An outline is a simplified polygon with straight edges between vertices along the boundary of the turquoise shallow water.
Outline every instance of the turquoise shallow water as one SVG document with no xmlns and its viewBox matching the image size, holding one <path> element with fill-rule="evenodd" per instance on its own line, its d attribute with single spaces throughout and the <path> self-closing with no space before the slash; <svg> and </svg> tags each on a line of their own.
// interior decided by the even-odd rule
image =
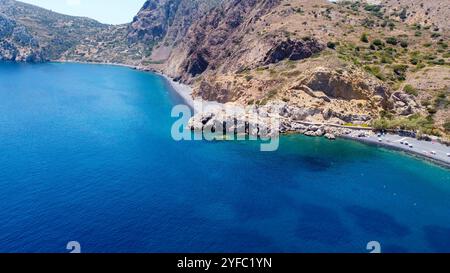
<svg viewBox="0 0 450 273">
<path fill-rule="evenodd" d="M 67 241 L 78 240 L 85 252 L 365 252 L 367 241 L 379 241 L 386 252 L 450 252 L 450 171 L 406 155 L 346 140 L 330 142 L 323 139 L 298 136 L 282 137 L 279 151 L 270 153 L 261 153 L 257 142 L 174 142 L 170 136 L 172 106 L 181 101 L 159 76 L 125 68 L 95 65 L 67 64 L 0 64 L 0 252 L 65 252 Z"/>
</svg>

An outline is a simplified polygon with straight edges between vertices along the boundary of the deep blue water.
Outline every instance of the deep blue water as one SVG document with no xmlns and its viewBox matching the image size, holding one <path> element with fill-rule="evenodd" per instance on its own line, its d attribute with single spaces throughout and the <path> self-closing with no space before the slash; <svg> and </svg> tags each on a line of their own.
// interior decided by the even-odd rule
<svg viewBox="0 0 450 273">
<path fill-rule="evenodd" d="M 257 142 L 208 142 L 204 141 L 174 142 L 169 134 L 174 120 L 170 115 L 172 106 L 180 101 L 160 76 L 119 67 L 73 64 L 0 64 L 0 252 L 66 252 L 67 241 L 80 241 L 83 252 L 365 252 L 367 242 L 375 240 L 381 242 L 383 252 L 450 252 L 450 171 L 402 154 L 346 140 L 331 142 L 323 139 L 298 136 L 283 136 L 278 152 L 262 153 Z"/>
</svg>

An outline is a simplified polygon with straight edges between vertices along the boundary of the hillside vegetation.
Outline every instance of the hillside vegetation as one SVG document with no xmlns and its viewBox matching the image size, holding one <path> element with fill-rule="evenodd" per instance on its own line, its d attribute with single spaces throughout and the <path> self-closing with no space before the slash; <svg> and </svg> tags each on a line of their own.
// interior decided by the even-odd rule
<svg viewBox="0 0 450 273">
<path fill-rule="evenodd" d="M 425 1 L 421 0 L 375 0 L 365 1 L 287 0 L 148 0 L 129 24 L 114 26 L 101 24 L 91 19 L 67 16 L 10 0 L 2 0 L 0 7 L 0 25 L 8 26 L 8 31 L 0 31 L 0 58 L 21 61 L 55 60 L 122 63 L 159 71 L 193 87 L 195 96 L 224 103 L 231 102 L 243 105 L 264 105 L 274 102 L 283 102 L 300 111 L 299 119 L 327 123 L 350 124 L 380 128 L 406 129 L 447 138 L 450 133 L 450 69 L 449 28 L 450 4 L 448 0 Z"/>
</svg>

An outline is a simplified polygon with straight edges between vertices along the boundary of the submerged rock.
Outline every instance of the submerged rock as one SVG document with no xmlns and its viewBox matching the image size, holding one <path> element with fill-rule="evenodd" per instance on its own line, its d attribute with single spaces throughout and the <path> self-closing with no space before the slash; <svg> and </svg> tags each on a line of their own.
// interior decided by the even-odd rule
<svg viewBox="0 0 450 273">
<path fill-rule="evenodd" d="M 325 133 L 325 138 L 329 139 L 330 140 L 336 140 L 336 136 L 334 134 L 328 133 L 326 135 Z"/>
</svg>

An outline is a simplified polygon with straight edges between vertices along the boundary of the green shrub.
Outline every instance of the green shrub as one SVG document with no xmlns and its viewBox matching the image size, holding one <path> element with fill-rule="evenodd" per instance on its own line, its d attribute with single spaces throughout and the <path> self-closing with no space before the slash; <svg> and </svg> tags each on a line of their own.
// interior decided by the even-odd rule
<svg viewBox="0 0 450 273">
<path fill-rule="evenodd" d="M 404 92 L 411 95 L 416 96 L 418 96 L 418 91 L 412 86 L 408 84 L 409 85 L 405 85 L 405 87 L 403 89 Z"/>
<path fill-rule="evenodd" d="M 397 45 L 398 43 L 398 42 L 397 38 L 393 37 L 389 37 L 387 38 L 386 39 L 386 43 L 393 45 Z"/>
<path fill-rule="evenodd" d="M 421 103 L 422 106 L 426 107 L 432 104 L 431 103 L 429 100 L 422 100 Z"/>
<path fill-rule="evenodd" d="M 385 47 L 385 52 L 391 56 L 392 56 L 397 53 L 397 50 L 395 48 L 391 47 L 387 47 L 386 49 Z"/>
<path fill-rule="evenodd" d="M 379 79 L 385 82 L 386 78 L 381 71 L 381 68 L 378 66 L 364 66 L 365 70 L 373 75 Z"/>
<path fill-rule="evenodd" d="M 442 35 L 439 33 L 435 33 L 437 32 L 433 33 L 432 33 L 431 37 L 434 38 L 438 38 Z"/>
<path fill-rule="evenodd" d="M 424 57 L 424 59 L 429 60 L 435 60 L 437 57 L 434 55 L 430 53 L 429 54 L 425 54 Z"/>
<path fill-rule="evenodd" d="M 385 44 L 379 39 L 375 39 L 372 44 L 380 48 L 384 47 Z"/>
<path fill-rule="evenodd" d="M 447 120 L 444 124 L 443 126 L 445 131 L 448 133 L 450 133 L 450 120 Z"/>
<path fill-rule="evenodd" d="M 382 6 L 380 5 L 376 5 L 366 4 L 364 8 L 365 10 L 369 12 L 373 15 L 381 19 L 383 18 Z"/>
<path fill-rule="evenodd" d="M 442 107 L 447 108 L 450 104 L 450 100 L 448 100 L 447 95 L 445 92 L 440 92 L 437 96 L 434 103 L 435 107 L 439 107 L 440 108 Z"/>
<path fill-rule="evenodd" d="M 410 59 L 410 63 L 414 65 L 416 65 L 420 63 L 420 60 L 416 57 L 412 57 L 414 58 Z"/>
<path fill-rule="evenodd" d="M 408 66 L 403 64 L 393 65 L 393 71 L 397 77 L 398 80 L 402 81 L 406 79 L 406 73 L 408 69 Z"/>
<path fill-rule="evenodd" d="M 439 47 L 443 49 L 447 49 L 448 48 L 448 44 L 442 41 L 440 41 L 437 43 Z"/>
<path fill-rule="evenodd" d="M 422 69 L 426 67 L 426 65 L 422 63 L 419 63 L 416 67 L 417 71 L 418 70 Z"/>
<path fill-rule="evenodd" d="M 406 48 L 409 46 L 408 41 L 404 40 L 400 42 L 401 47 Z"/>
<path fill-rule="evenodd" d="M 375 26 L 376 22 L 374 20 L 367 18 L 366 18 L 362 21 L 361 25 L 367 28 L 373 28 Z"/>
<path fill-rule="evenodd" d="M 331 42 L 331 41 L 327 43 L 327 47 L 334 50 L 336 47 L 336 43 L 335 42 Z"/>
<path fill-rule="evenodd" d="M 377 12 L 381 11 L 382 6 L 380 5 L 376 5 L 366 4 L 364 8 L 366 11 L 373 12 Z"/>
<path fill-rule="evenodd" d="M 438 65 L 445 65 L 445 60 L 444 59 L 440 59 L 438 60 L 433 62 L 433 64 Z"/>
<path fill-rule="evenodd" d="M 396 26 L 394 22 L 390 22 L 388 25 L 391 31 L 395 29 L 395 25 Z"/>
<path fill-rule="evenodd" d="M 381 63 L 388 64 L 392 64 L 393 62 L 392 58 L 391 58 L 388 56 L 383 55 L 381 58 Z"/>
<path fill-rule="evenodd" d="M 400 13 L 399 15 L 400 19 L 404 21 L 405 20 L 407 19 L 407 10 L 405 7 Z"/>
<path fill-rule="evenodd" d="M 375 120 L 374 120 L 371 125 L 374 129 L 379 130 L 383 130 L 390 129 L 388 120 L 387 120 L 383 118 Z"/>
<path fill-rule="evenodd" d="M 363 33 L 361 36 L 360 40 L 362 41 L 360 42 L 366 43 L 370 42 L 369 41 L 367 33 Z"/>
<path fill-rule="evenodd" d="M 433 132 L 435 128 L 434 127 L 434 123 L 432 117 L 424 117 L 419 114 L 415 114 L 407 118 L 401 118 L 393 119 L 381 118 L 373 121 L 371 126 L 378 130 L 383 129 L 399 129 L 415 131 L 424 132 Z"/>
</svg>

